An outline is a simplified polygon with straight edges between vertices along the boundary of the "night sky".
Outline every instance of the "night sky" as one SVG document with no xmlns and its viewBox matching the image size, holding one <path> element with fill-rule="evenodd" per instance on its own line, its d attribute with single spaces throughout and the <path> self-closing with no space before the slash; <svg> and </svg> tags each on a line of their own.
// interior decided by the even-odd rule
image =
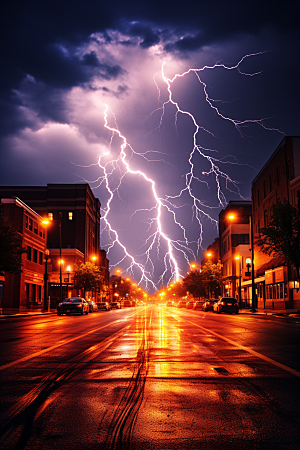
<svg viewBox="0 0 300 450">
<path fill-rule="evenodd" d="M 185 275 L 190 261 L 201 261 L 204 250 L 218 234 L 217 222 L 219 213 L 229 200 L 250 199 L 252 181 L 285 135 L 300 135 L 299 97 L 299 2 L 237 1 L 186 2 L 146 1 L 116 1 L 107 3 L 89 0 L 79 3 L 64 1 L 17 1 L 1 2 L 1 140 L 0 185 L 45 185 L 49 183 L 89 183 L 102 205 L 102 224 L 101 247 L 107 250 L 112 274 L 117 266 L 149 290 Z"/>
</svg>

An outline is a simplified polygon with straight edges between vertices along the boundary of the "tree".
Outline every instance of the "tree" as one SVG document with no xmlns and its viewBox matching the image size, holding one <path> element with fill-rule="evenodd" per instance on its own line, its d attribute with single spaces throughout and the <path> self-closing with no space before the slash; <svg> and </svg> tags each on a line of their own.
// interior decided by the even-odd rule
<svg viewBox="0 0 300 450">
<path fill-rule="evenodd" d="M 18 274 L 22 272 L 21 268 L 22 262 L 21 255 L 26 252 L 26 249 L 22 248 L 22 236 L 14 227 L 10 225 L 7 219 L 0 214 L 0 272 L 5 271 L 14 274 Z"/>
<path fill-rule="evenodd" d="M 189 273 L 183 280 L 183 286 L 186 292 L 188 292 L 194 296 L 192 297 L 198 297 L 205 296 L 205 290 L 204 286 L 202 282 L 202 276 L 200 272 L 196 270 L 194 270 Z"/>
<path fill-rule="evenodd" d="M 220 294 L 221 290 L 221 287 L 223 283 L 222 268 L 220 263 L 214 264 L 210 261 L 209 261 L 203 265 L 201 269 L 201 275 L 202 283 L 209 298 L 214 293 L 215 296 Z"/>
<path fill-rule="evenodd" d="M 112 276 L 111 279 L 111 285 L 112 283 L 114 293 L 117 293 L 120 299 L 122 298 L 126 298 L 130 297 L 132 289 L 132 284 L 130 280 L 126 280 L 119 276 Z"/>
<path fill-rule="evenodd" d="M 281 256 L 288 262 L 295 266 L 297 273 L 298 280 L 300 280 L 300 225 L 299 210 L 288 203 L 279 203 L 271 205 L 271 216 L 268 225 L 264 228 L 260 229 L 261 236 L 256 241 L 262 252 L 271 256 Z"/>
<path fill-rule="evenodd" d="M 83 289 L 84 295 L 88 291 L 99 289 L 104 278 L 101 272 L 100 267 L 90 262 L 86 262 L 75 266 L 74 273 L 74 287 L 78 289 Z"/>
</svg>

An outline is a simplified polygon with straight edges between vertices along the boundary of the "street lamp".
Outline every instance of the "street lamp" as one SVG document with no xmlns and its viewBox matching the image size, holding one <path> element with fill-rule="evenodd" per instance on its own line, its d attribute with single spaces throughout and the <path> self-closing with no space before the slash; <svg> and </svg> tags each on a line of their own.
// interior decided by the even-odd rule
<svg viewBox="0 0 300 450">
<path fill-rule="evenodd" d="M 255 309 L 256 303 L 255 280 L 254 273 L 254 246 L 253 227 L 253 223 L 252 214 L 251 212 L 249 216 L 250 236 L 250 241 L 251 249 L 250 247 L 251 255 L 251 279 L 252 299 L 252 303 L 251 312 L 256 312 L 256 307 Z M 231 214 L 226 217 L 230 220 L 234 220 L 235 219 L 235 215 Z"/>
<path fill-rule="evenodd" d="M 41 222 L 45 225 L 49 225 L 51 221 L 52 222 L 55 222 L 59 224 L 59 257 L 60 273 L 60 302 L 62 302 L 62 274 L 61 263 L 60 261 L 62 261 L 62 244 L 61 225 L 61 220 L 51 220 L 45 219 Z"/>
<path fill-rule="evenodd" d="M 235 257 L 236 261 L 239 261 L 239 288 L 238 292 L 239 296 L 239 305 L 241 308 L 241 260 L 240 256 L 237 256 Z"/>
<path fill-rule="evenodd" d="M 44 310 L 50 310 L 50 302 L 48 302 L 48 261 L 50 252 L 47 248 L 45 251 L 45 263 L 44 282 Z"/>
</svg>

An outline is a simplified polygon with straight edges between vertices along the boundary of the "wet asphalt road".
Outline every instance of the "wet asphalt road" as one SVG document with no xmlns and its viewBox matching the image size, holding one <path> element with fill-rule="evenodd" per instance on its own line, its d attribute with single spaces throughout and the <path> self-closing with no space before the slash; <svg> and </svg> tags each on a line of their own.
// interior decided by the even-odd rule
<svg viewBox="0 0 300 450">
<path fill-rule="evenodd" d="M 150 305 L 146 307 L 128 308 L 116 311 L 94 313 L 87 316 L 44 316 L 1 320 L 1 360 L 0 364 L 1 406 L 1 449 L 86 450 L 109 449 L 164 449 L 239 450 L 243 449 L 280 450 L 300 448 L 300 324 L 278 322 L 242 315 L 218 315 L 163 306 Z"/>
</svg>

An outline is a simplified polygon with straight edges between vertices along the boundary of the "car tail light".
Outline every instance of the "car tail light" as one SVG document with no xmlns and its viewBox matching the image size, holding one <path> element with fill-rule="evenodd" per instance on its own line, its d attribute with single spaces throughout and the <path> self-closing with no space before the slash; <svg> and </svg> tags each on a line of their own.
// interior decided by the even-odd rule
<svg viewBox="0 0 300 450">
<path fill-rule="evenodd" d="M 225 306 L 225 302 L 221 302 L 220 304 L 224 306 Z"/>
</svg>

